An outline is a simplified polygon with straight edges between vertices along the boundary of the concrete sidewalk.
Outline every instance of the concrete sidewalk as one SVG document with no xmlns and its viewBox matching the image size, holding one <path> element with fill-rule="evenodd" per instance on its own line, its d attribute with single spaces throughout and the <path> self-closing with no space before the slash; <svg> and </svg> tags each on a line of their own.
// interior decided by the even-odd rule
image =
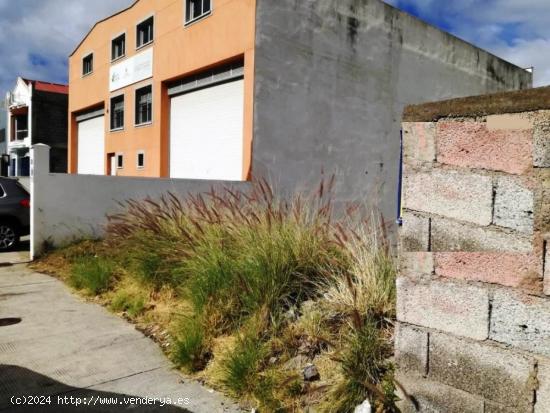
<svg viewBox="0 0 550 413">
<path fill-rule="evenodd" d="M 73 295 L 63 283 L 51 277 L 33 272 L 22 264 L 9 267 L 0 267 L 0 411 L 19 412 L 123 412 L 237 412 L 237 407 L 226 399 L 177 373 L 155 343 L 141 334 L 131 325 L 109 313 L 101 306 L 84 302 Z M 179 401 L 177 406 L 146 405 L 146 398 L 168 398 Z M 22 396 L 48 396 L 53 397 L 33 400 L 43 405 L 13 406 L 12 401 L 23 402 Z M 129 396 L 139 396 L 140 400 L 130 400 Z M 14 395 L 20 399 L 10 401 Z"/>
</svg>

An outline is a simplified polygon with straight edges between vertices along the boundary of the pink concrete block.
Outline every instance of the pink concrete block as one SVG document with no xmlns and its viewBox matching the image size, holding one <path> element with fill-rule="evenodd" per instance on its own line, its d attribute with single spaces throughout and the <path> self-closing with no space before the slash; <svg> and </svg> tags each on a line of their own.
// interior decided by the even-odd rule
<svg viewBox="0 0 550 413">
<path fill-rule="evenodd" d="M 469 252 L 452 252 L 450 253 L 435 253 L 435 271 L 436 275 L 449 278 L 498 284 L 536 292 L 540 291 L 542 287 L 542 260 L 534 254 L 513 253 Z"/>
<path fill-rule="evenodd" d="M 533 130 L 489 130 L 484 122 L 439 121 L 437 125 L 437 158 L 440 163 L 463 167 L 502 171 L 514 174 L 521 174 L 533 166 Z"/>
</svg>

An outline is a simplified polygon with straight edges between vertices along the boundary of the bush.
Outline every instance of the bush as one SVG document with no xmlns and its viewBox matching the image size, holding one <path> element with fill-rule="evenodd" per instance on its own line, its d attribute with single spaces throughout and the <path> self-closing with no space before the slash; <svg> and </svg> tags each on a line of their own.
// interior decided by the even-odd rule
<svg viewBox="0 0 550 413">
<path fill-rule="evenodd" d="M 96 295 L 107 290 L 113 278 L 115 267 L 114 263 L 110 260 L 102 257 L 84 256 L 79 258 L 75 258 L 71 268 L 69 282 L 75 289 L 84 290 L 91 294 Z"/>
<path fill-rule="evenodd" d="M 124 213 L 109 217 L 106 242 L 139 281 L 160 290 L 167 287 L 180 299 L 190 302 L 192 315 L 176 329 L 172 356 L 177 363 L 190 371 L 204 370 L 211 358 L 211 344 L 220 336 L 237 337 L 236 346 L 230 351 L 225 351 L 219 363 L 222 385 L 237 397 L 253 397 L 265 411 L 277 411 L 281 405 L 293 409 L 307 402 L 312 386 L 296 378 L 296 373 L 282 374 L 284 367 L 277 364 L 303 353 L 311 357 L 341 354 L 341 372 L 328 371 L 329 379 L 340 380 L 330 393 L 329 411 L 351 411 L 367 397 L 390 411 L 393 407 L 393 378 L 391 372 L 388 321 L 395 317 L 395 267 L 382 219 L 372 215 L 366 220 L 352 208 L 336 219 L 330 197 L 331 182 L 322 182 L 317 191 L 309 196 L 297 195 L 288 201 L 277 199 L 266 181 L 256 181 L 248 191 L 227 187 L 204 194 L 188 195 L 184 202 L 171 193 L 157 201 L 127 201 Z M 301 304 L 310 301 L 308 313 Z M 276 362 L 265 363 L 270 358 Z"/>
<path fill-rule="evenodd" d="M 145 298 L 140 294 L 135 295 L 128 292 L 124 290 L 119 290 L 113 298 L 111 305 L 111 309 L 116 312 L 127 312 L 129 317 L 134 318 L 142 314 L 145 309 Z"/>
<path fill-rule="evenodd" d="M 251 191 L 242 191 L 225 188 L 219 192 L 213 191 L 206 195 L 190 196 L 186 203 L 171 194 L 157 202 L 147 200 L 143 202 L 128 201 L 126 213 L 110 217 L 110 223 L 107 229 L 109 242 L 118 248 L 130 251 L 129 260 L 134 263 L 139 277 L 160 285 L 167 283 L 176 287 L 193 303 L 197 315 L 202 316 L 207 309 L 215 309 L 231 332 L 256 313 L 263 312 L 267 318 L 277 318 L 280 313 L 317 293 L 315 282 L 324 278 L 327 271 L 338 266 L 342 256 L 331 235 L 331 199 L 325 199 L 324 183 L 315 196 L 305 201 L 298 196 L 290 202 L 276 200 L 271 189 L 263 180 L 254 183 Z"/>
</svg>

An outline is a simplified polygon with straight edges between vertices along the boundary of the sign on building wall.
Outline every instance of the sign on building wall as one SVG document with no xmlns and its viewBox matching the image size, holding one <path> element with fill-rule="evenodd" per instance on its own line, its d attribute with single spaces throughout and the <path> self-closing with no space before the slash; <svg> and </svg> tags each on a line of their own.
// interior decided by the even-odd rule
<svg viewBox="0 0 550 413">
<path fill-rule="evenodd" d="M 150 48 L 132 57 L 127 59 L 120 63 L 111 67 L 110 72 L 110 92 L 151 77 L 153 74 L 153 49 Z"/>
</svg>

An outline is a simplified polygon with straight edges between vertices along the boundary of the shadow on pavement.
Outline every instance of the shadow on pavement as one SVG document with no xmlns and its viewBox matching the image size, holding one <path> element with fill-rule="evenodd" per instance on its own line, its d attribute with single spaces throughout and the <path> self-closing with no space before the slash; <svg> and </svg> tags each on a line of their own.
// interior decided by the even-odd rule
<svg viewBox="0 0 550 413">
<path fill-rule="evenodd" d="M 106 413 L 125 412 L 148 413 L 156 412 L 179 413 L 190 413 L 189 410 L 172 405 L 161 405 L 161 401 L 155 401 L 129 395 L 71 387 L 46 376 L 37 373 L 31 370 L 17 366 L 0 364 L 0 412 L 14 412 L 18 413 L 29 412 L 61 413 L 78 412 Z M 26 397 L 27 401 L 30 396 L 36 396 L 31 399 L 35 404 L 21 404 Z"/>
</svg>

